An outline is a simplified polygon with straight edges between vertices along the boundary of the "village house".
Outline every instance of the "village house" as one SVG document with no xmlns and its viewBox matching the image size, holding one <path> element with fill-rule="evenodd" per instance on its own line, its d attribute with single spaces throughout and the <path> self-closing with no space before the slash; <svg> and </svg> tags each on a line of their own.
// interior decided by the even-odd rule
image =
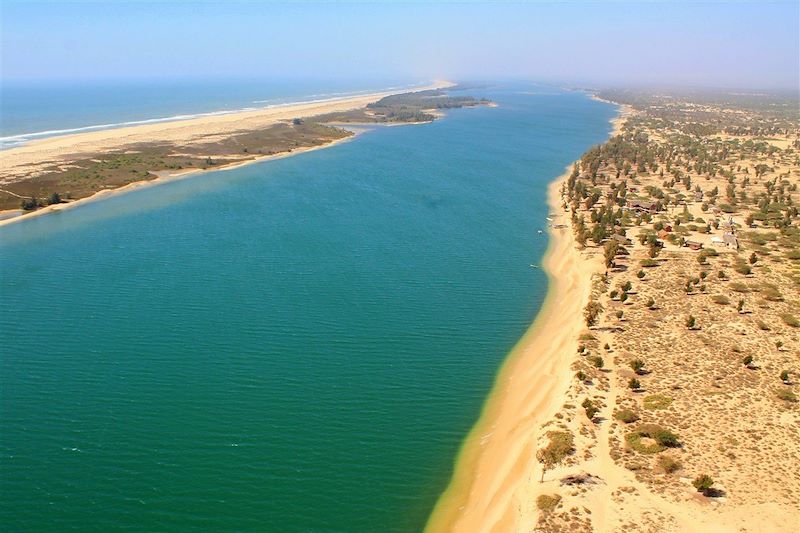
<svg viewBox="0 0 800 533">
<path fill-rule="evenodd" d="M 659 205 L 657 202 L 644 200 L 629 200 L 627 203 L 627 209 L 635 211 L 641 213 L 656 213 L 659 209 Z"/>
<path fill-rule="evenodd" d="M 697 251 L 703 248 L 703 244 L 699 242 L 695 241 L 694 241 L 689 240 L 685 241 L 684 246 L 688 247 L 693 250 Z"/>
</svg>

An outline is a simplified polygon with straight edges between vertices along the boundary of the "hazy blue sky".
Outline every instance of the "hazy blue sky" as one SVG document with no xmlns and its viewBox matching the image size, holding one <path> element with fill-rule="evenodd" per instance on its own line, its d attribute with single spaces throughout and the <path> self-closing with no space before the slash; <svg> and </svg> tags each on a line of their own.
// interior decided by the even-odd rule
<svg viewBox="0 0 800 533">
<path fill-rule="evenodd" d="M 644 84 L 731 87 L 797 87 L 800 82 L 800 11 L 798 0 L 737 2 L 464 2 L 366 2 L 343 4 L 301 2 L 50 2 L 2 0 L 2 78 L 97 78 L 191 76 L 227 77 L 231 76 L 341 78 L 484 79 L 502 77 L 519 77 L 593 84 Z"/>
</svg>

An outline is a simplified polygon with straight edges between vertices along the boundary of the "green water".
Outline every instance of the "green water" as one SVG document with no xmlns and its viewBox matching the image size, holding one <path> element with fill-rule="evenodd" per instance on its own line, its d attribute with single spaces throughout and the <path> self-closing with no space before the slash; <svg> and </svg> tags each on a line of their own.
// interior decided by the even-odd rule
<svg viewBox="0 0 800 533">
<path fill-rule="evenodd" d="M 531 322 L 546 293 L 546 275 L 529 265 L 538 263 L 546 247 L 545 186 L 588 147 L 605 139 L 614 109 L 575 93 L 546 93 L 532 86 L 481 90 L 501 107 L 454 111 L 431 125 L 378 128 L 330 149 L 170 183 L 0 229 L 0 315 L 0 522 L 4 531 L 161 531 L 418 532 L 448 481 L 460 442 L 473 424 L 502 359 Z"/>
</svg>

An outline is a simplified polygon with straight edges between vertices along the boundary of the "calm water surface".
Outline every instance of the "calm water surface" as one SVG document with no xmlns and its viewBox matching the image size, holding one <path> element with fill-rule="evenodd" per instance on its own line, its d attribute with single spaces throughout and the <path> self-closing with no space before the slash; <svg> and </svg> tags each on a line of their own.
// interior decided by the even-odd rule
<svg viewBox="0 0 800 533">
<path fill-rule="evenodd" d="M 497 101 L 501 107 L 454 111 L 431 125 L 378 128 L 334 148 L 153 187 L 0 230 L 0 335 L 0 523 L 5 531 L 155 531 L 418 532 L 448 481 L 460 442 L 473 424 L 502 359 L 531 322 L 546 292 L 546 278 L 537 265 L 545 249 L 545 186 L 588 147 L 605 139 L 614 108 L 574 93 L 545 93 L 533 86 L 479 91 Z"/>
</svg>

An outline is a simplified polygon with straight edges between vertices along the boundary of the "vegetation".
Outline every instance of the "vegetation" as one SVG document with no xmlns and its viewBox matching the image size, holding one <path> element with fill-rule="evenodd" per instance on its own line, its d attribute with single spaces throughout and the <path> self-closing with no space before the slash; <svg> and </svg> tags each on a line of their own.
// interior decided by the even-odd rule
<svg viewBox="0 0 800 533">
<path fill-rule="evenodd" d="M 798 399 L 797 395 L 792 392 L 792 391 L 784 389 L 779 389 L 777 392 L 777 397 L 782 400 L 792 403 L 797 403 Z"/>
<path fill-rule="evenodd" d="M 618 420 L 626 424 L 630 424 L 639 420 L 639 416 L 634 412 L 630 410 L 624 409 L 616 412 L 615 417 Z"/>
<path fill-rule="evenodd" d="M 544 512 L 549 512 L 553 510 L 557 507 L 561 500 L 561 496 L 557 494 L 551 495 L 541 495 L 537 497 L 536 503 L 538 509 Z"/>
<path fill-rule="evenodd" d="M 600 314 L 603 310 L 602 306 L 599 302 L 592 300 L 586 306 L 584 313 L 586 323 L 589 328 L 595 325 Z"/>
<path fill-rule="evenodd" d="M 653 394 L 645 397 L 643 401 L 645 409 L 654 410 L 665 409 L 673 402 L 672 398 L 659 394 Z"/>
<path fill-rule="evenodd" d="M 692 483 L 697 490 L 697 491 L 707 495 L 714 484 L 714 480 L 708 474 L 704 474 L 695 478 Z"/>
<path fill-rule="evenodd" d="M 631 448 L 640 453 L 647 454 L 651 454 L 658 453 L 669 447 L 676 447 L 680 446 L 678 436 L 656 424 L 641 424 L 636 430 L 626 435 L 626 441 Z"/>
<path fill-rule="evenodd" d="M 565 431 L 550 431 L 546 434 L 549 441 L 547 446 L 537 451 L 537 460 L 542 466 L 542 472 L 541 481 L 543 481 L 545 473 L 559 464 L 569 455 L 574 452 L 574 441 L 572 433 Z"/>
<path fill-rule="evenodd" d="M 643 373 L 645 364 L 642 360 L 637 358 L 630 361 L 629 364 L 632 370 L 637 374 L 641 374 Z"/>
<path fill-rule="evenodd" d="M 657 463 L 658 467 L 666 474 L 671 474 L 681 469 L 682 467 L 682 463 L 676 459 L 667 455 L 662 455 L 658 458 Z"/>
<path fill-rule="evenodd" d="M 795 328 L 800 327 L 800 321 L 793 315 L 789 313 L 782 313 L 780 316 L 784 323 L 789 326 Z"/>
</svg>

